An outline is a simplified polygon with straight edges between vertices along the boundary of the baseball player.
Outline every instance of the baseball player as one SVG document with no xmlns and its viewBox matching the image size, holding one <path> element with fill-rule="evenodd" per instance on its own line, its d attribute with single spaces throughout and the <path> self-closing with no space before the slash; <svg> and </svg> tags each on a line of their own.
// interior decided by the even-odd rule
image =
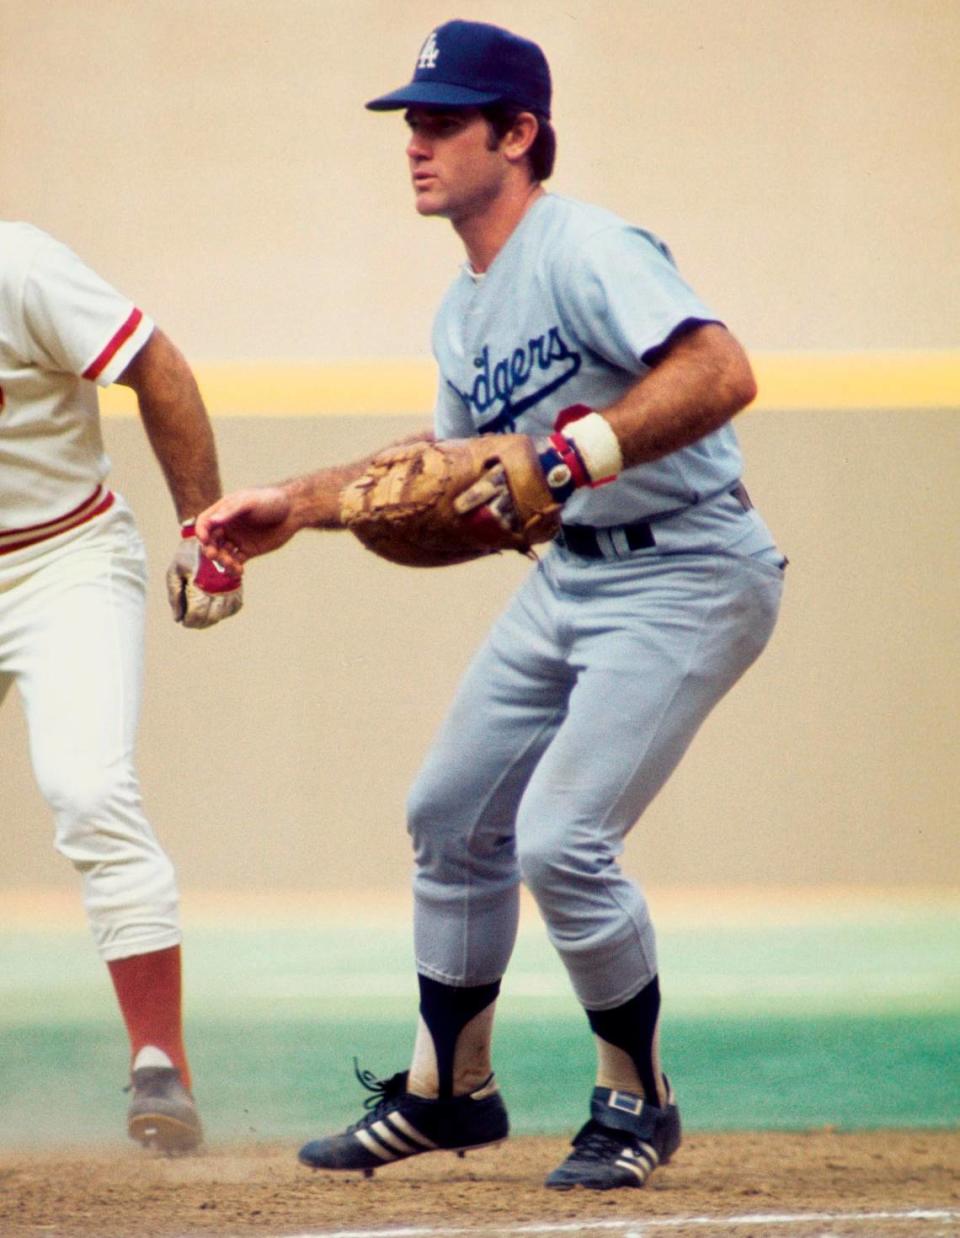
<svg viewBox="0 0 960 1238">
<path fill-rule="evenodd" d="M 708 713 L 764 649 L 778 614 L 785 561 L 741 484 L 741 456 L 729 419 L 755 397 L 754 379 L 743 349 L 683 279 L 663 242 L 605 210 L 546 193 L 555 148 L 549 67 L 539 46 L 493 25 L 455 20 L 433 30 L 419 52 L 412 82 L 367 104 L 374 111 L 403 110 L 410 135 L 406 150 L 417 212 L 449 219 L 465 246 L 466 261 L 440 307 L 432 337 L 440 377 L 433 430 L 437 445 L 478 435 L 527 435 L 560 514 L 558 531 L 473 660 L 408 799 L 408 825 L 415 853 L 415 941 L 421 1015 L 409 1069 L 383 1080 L 360 1076 L 373 1095 L 362 1118 L 344 1132 L 306 1143 L 299 1158 L 314 1169 L 365 1171 L 433 1150 L 463 1150 L 498 1142 L 508 1134 L 508 1116 L 493 1074 L 491 1043 L 495 1003 L 515 940 L 520 880 L 531 890 L 596 1040 L 597 1072 L 587 1118 L 567 1158 L 545 1181 L 553 1189 L 639 1187 L 680 1145 L 680 1111 L 658 1055 L 659 985 L 654 931 L 643 892 L 618 864 L 624 839 L 676 766 Z M 364 473 L 363 461 L 226 498 L 197 521 L 201 542 L 235 569 L 306 527 L 335 528 L 343 523 L 338 490 Z M 495 523 L 510 515 L 510 477 L 492 487 L 484 515 Z"/>
<path fill-rule="evenodd" d="M 145 552 L 128 505 L 108 487 L 96 389 L 118 381 L 134 390 L 148 437 L 163 470 L 181 525 L 179 543 L 166 579 L 174 618 L 186 627 L 207 627 L 240 609 L 241 581 L 200 554 L 192 518 L 221 494 L 214 438 L 197 384 L 183 356 L 151 319 L 90 269 L 66 246 L 26 222 L 0 222 L 0 701 L 15 681 L 27 718 L 31 757 L 38 784 L 55 817 L 55 845 L 81 875 L 85 908 L 98 952 L 107 964 L 128 1033 L 131 1049 L 128 1130 L 132 1138 L 167 1151 L 194 1148 L 202 1139 L 182 1033 L 180 932 L 174 870 L 144 815 L 133 756 L 141 693 L 145 588 Z"/>
</svg>

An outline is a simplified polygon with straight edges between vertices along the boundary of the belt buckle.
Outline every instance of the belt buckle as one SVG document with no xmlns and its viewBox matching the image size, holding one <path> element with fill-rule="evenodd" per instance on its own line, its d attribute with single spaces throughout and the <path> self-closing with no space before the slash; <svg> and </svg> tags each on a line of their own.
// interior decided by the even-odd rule
<svg viewBox="0 0 960 1238">
<path fill-rule="evenodd" d="M 631 523 L 609 526 L 561 525 L 556 536 L 557 541 L 569 552 L 583 558 L 592 559 L 617 560 L 629 557 L 636 550 L 653 548 L 656 543 L 648 521 L 639 521 Z"/>
</svg>

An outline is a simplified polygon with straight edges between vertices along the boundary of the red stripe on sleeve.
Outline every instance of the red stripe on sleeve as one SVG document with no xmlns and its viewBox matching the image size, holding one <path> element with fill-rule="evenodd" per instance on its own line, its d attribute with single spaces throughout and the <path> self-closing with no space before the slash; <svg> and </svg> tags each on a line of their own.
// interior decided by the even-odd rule
<svg viewBox="0 0 960 1238">
<path fill-rule="evenodd" d="M 134 308 L 128 318 L 111 339 L 99 355 L 84 372 L 82 377 L 93 381 L 100 375 L 117 352 L 136 330 L 140 323 L 143 316 L 140 309 Z"/>
</svg>

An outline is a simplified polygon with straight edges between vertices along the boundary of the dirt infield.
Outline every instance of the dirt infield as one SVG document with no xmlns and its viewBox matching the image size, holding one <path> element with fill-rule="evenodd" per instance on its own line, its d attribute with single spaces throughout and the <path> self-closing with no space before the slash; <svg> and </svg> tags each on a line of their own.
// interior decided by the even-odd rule
<svg viewBox="0 0 960 1238">
<path fill-rule="evenodd" d="M 214 1147 L 199 1155 L 167 1160 L 129 1147 L 6 1152 L 0 1155 L 0 1234 L 5 1238 L 60 1238 L 191 1238 L 214 1234 L 237 1238 L 332 1234 L 339 1231 L 416 1229 L 417 1235 L 590 1234 L 619 1234 L 629 1238 L 664 1233 L 679 1238 L 764 1238 L 768 1235 L 944 1238 L 960 1234 L 960 1130 L 907 1132 L 774 1134 L 695 1134 L 687 1137 L 674 1163 L 658 1172 L 644 1191 L 557 1193 L 542 1188 L 543 1175 L 566 1153 L 563 1139 L 524 1137 L 460 1160 L 447 1153 L 379 1171 L 373 1179 L 312 1173 L 296 1163 L 294 1146 L 271 1144 Z"/>
</svg>

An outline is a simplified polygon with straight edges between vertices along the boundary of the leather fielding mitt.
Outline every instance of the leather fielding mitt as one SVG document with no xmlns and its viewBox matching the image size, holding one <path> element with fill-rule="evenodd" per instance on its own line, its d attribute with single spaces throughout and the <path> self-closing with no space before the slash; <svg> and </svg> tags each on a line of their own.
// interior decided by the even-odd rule
<svg viewBox="0 0 960 1238">
<path fill-rule="evenodd" d="M 416 442 L 390 448 L 376 456 L 363 475 L 344 489 L 340 498 L 341 522 L 370 550 L 389 561 L 408 566 L 431 567 L 452 565 L 508 549 L 528 553 L 534 544 L 551 540 L 560 524 L 560 508 L 547 485 L 533 439 L 523 434 L 492 434 L 474 438 Z"/>
</svg>

